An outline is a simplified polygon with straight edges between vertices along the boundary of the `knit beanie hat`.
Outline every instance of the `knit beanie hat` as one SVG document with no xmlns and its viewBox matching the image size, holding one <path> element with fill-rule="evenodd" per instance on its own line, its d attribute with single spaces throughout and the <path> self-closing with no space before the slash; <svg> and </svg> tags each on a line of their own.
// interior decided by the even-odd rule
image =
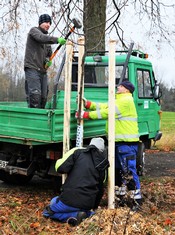
<svg viewBox="0 0 175 235">
<path fill-rule="evenodd" d="M 134 85 L 129 81 L 127 80 L 122 82 L 118 85 L 121 85 L 125 87 L 127 89 L 132 93 L 133 93 L 135 89 Z"/>
<path fill-rule="evenodd" d="M 39 21 L 39 25 L 40 25 L 45 22 L 50 22 L 50 26 L 52 23 L 51 17 L 47 14 L 42 14 L 41 16 L 40 14 Z"/>
<path fill-rule="evenodd" d="M 97 147 L 101 152 L 103 152 L 105 147 L 104 144 L 104 139 L 103 139 L 99 137 L 97 138 L 92 138 L 89 145 L 93 145 Z"/>
</svg>

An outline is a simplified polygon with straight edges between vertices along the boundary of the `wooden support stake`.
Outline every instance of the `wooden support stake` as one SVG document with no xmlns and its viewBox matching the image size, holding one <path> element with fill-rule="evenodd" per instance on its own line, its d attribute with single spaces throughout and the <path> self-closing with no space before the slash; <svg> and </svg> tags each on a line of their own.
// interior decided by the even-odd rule
<svg viewBox="0 0 175 235">
<path fill-rule="evenodd" d="M 108 104 L 109 108 L 108 123 L 108 157 L 110 164 L 109 170 L 108 185 L 108 208 L 110 209 L 114 209 L 115 207 L 115 49 L 116 41 L 112 40 L 110 40 L 109 45 L 109 73 L 108 92 Z"/>
<path fill-rule="evenodd" d="M 79 47 L 78 52 L 79 50 L 78 65 L 78 111 L 80 115 L 83 108 L 83 104 L 79 102 L 82 102 L 82 99 L 84 95 L 84 60 L 83 60 L 85 48 L 85 44 L 84 37 L 82 37 L 78 39 L 78 43 Z M 78 119 L 77 122 L 77 128 L 76 145 L 78 147 L 82 147 L 83 145 L 83 119 Z"/>
<path fill-rule="evenodd" d="M 73 50 L 73 46 L 72 42 L 68 41 L 66 45 L 66 51 L 65 70 L 65 81 L 64 100 L 64 120 L 63 139 L 63 155 L 68 151 L 70 150 L 70 110 L 71 92 L 72 73 L 72 60 Z M 63 184 L 66 178 L 66 175 L 64 175 L 63 174 L 62 179 Z"/>
</svg>

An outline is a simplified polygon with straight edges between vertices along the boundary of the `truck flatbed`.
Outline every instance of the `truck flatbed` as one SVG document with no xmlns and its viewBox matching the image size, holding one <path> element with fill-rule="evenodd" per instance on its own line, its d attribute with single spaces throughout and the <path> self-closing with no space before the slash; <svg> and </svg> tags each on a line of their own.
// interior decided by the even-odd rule
<svg viewBox="0 0 175 235">
<path fill-rule="evenodd" d="M 5 142 L 17 143 L 27 145 L 40 145 L 48 143 L 58 143 L 63 141 L 63 129 L 64 107 L 64 91 L 58 91 L 57 98 L 58 96 L 58 100 L 56 109 L 52 109 L 51 104 L 52 103 L 48 103 L 45 109 L 40 109 L 28 108 L 25 102 L 0 102 L 0 141 Z M 105 135 L 105 120 L 98 120 L 94 121 L 84 121 L 84 138 L 90 138 L 97 135 Z M 77 105 L 76 102 L 76 96 L 77 92 L 72 92 L 71 103 L 71 112 L 70 133 L 70 137 L 72 140 L 76 140 L 77 123 L 75 117 L 75 113 Z M 104 102 L 107 98 L 107 94 L 102 87 L 101 92 L 98 92 L 98 97 L 95 88 L 89 88 L 85 90 L 86 97 L 91 97 L 96 100 L 101 99 L 102 95 Z"/>
</svg>

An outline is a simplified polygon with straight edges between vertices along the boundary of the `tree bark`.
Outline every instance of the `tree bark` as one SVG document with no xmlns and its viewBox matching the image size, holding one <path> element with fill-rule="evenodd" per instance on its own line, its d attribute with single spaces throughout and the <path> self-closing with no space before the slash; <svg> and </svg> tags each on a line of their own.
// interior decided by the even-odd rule
<svg viewBox="0 0 175 235">
<path fill-rule="evenodd" d="M 106 0 L 95 0 L 97 1 L 91 0 L 84 0 L 84 14 L 83 21 L 84 25 L 85 41 L 86 42 L 85 49 L 87 51 L 104 51 L 105 49 L 105 35 L 106 15 Z M 94 53 L 89 53 L 92 54 Z"/>
</svg>

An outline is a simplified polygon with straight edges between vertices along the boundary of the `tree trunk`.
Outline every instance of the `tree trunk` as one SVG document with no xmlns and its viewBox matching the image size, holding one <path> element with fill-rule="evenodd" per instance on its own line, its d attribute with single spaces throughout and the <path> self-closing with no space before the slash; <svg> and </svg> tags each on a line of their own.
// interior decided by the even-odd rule
<svg viewBox="0 0 175 235">
<path fill-rule="evenodd" d="M 104 51 L 105 49 L 105 35 L 106 15 L 106 4 L 107 0 L 95 0 L 97 1 L 91 0 L 84 0 L 84 14 L 83 21 L 84 25 L 85 41 L 86 42 L 85 49 L 87 51 Z"/>
</svg>

